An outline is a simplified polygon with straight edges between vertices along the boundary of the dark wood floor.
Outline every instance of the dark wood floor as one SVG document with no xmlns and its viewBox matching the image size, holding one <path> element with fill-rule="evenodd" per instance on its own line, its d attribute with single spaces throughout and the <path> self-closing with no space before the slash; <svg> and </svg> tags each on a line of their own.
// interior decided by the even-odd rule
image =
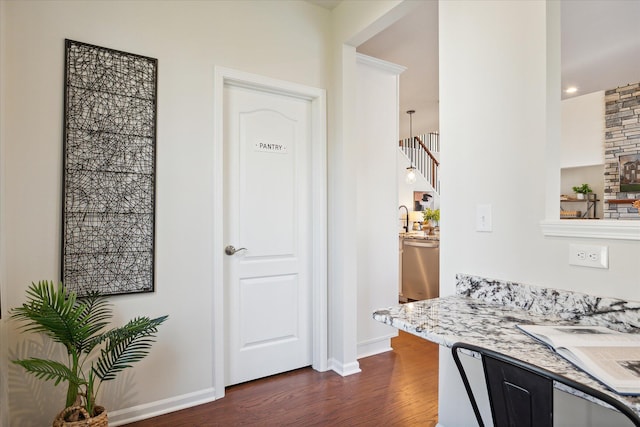
<svg viewBox="0 0 640 427">
<path fill-rule="evenodd" d="M 211 403 L 130 424 L 129 427 L 234 426 L 417 426 L 434 427 L 437 422 L 437 396 L 438 346 L 434 344 L 401 331 L 399 337 L 392 339 L 393 351 L 360 359 L 361 373 L 343 377 L 331 372 L 319 372 L 306 368 L 250 382 L 227 388 L 225 397 Z"/>
</svg>

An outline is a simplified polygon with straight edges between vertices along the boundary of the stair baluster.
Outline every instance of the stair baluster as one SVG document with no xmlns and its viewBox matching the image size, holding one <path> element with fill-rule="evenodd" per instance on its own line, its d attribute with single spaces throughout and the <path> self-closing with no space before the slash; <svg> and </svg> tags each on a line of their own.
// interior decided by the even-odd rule
<svg viewBox="0 0 640 427">
<path fill-rule="evenodd" d="M 433 153 L 439 153 L 440 149 L 439 144 L 439 133 L 432 132 L 427 134 L 416 136 L 399 141 L 399 146 L 407 157 L 414 159 L 414 165 L 419 173 L 423 176 L 439 195 L 440 190 L 439 173 L 439 162 Z M 413 150 L 413 157 L 411 155 Z"/>
</svg>

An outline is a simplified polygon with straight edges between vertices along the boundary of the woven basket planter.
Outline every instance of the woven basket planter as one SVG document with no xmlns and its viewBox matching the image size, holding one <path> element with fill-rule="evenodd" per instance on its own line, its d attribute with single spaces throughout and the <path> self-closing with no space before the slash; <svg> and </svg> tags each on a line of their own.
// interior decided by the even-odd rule
<svg viewBox="0 0 640 427">
<path fill-rule="evenodd" d="M 96 406 L 96 412 L 99 414 L 91 418 L 87 412 L 82 406 L 72 406 L 74 407 L 69 407 L 60 412 L 53 422 L 53 427 L 108 427 L 108 423 L 107 412 L 105 408 L 101 406 Z M 86 419 L 75 421 L 65 421 L 65 416 L 74 412 L 79 412 Z"/>
</svg>

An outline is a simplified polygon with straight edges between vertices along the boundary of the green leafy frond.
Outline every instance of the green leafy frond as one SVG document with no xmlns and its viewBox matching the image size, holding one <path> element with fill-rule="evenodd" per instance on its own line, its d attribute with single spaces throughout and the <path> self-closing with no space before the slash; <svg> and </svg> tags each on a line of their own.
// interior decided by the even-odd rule
<svg viewBox="0 0 640 427">
<path fill-rule="evenodd" d="M 41 281 L 36 284 L 32 283 L 27 292 L 28 301 L 20 307 L 14 309 L 12 315 L 15 319 L 25 322 L 24 330 L 44 333 L 54 340 L 66 346 L 69 353 L 73 351 L 77 354 L 90 352 L 95 344 L 94 337 L 107 326 L 111 315 L 110 305 L 104 297 L 94 294 L 82 299 L 77 298 L 75 292 L 66 290 L 62 283 L 55 286 L 53 282 Z"/>
<path fill-rule="evenodd" d="M 77 338 L 77 343 L 79 352 L 90 353 L 91 351 L 99 341 L 100 334 L 103 329 L 107 326 L 112 315 L 111 306 L 107 299 L 95 293 L 81 299 L 82 303 L 83 311 L 78 321 L 83 325 L 82 332 Z"/>
<path fill-rule="evenodd" d="M 35 358 L 30 358 L 28 359 L 14 360 L 13 363 L 20 365 L 28 372 L 33 374 L 38 378 L 46 381 L 50 380 L 54 380 L 56 385 L 62 381 L 66 381 L 77 386 L 85 382 L 75 374 L 75 373 L 62 363 L 50 360 Z"/>
<path fill-rule="evenodd" d="M 64 344 L 69 351 L 75 341 L 78 330 L 78 319 L 82 312 L 82 307 L 77 306 L 75 293 L 67 293 L 61 282 L 56 286 L 53 282 L 41 281 L 37 284 L 32 283 L 27 292 L 27 302 L 12 311 L 12 317 L 25 323 L 23 330 L 44 333 L 55 341 Z"/>
<path fill-rule="evenodd" d="M 97 376 L 101 381 L 105 381 L 114 379 L 117 373 L 131 366 L 131 364 L 144 358 L 148 353 L 157 331 L 157 327 L 166 320 L 168 316 L 164 316 L 153 319 L 146 317 L 139 317 L 132 320 L 121 328 L 114 329 L 104 334 L 106 342 L 105 348 L 101 350 L 101 355 L 94 365 L 93 369 Z"/>
</svg>

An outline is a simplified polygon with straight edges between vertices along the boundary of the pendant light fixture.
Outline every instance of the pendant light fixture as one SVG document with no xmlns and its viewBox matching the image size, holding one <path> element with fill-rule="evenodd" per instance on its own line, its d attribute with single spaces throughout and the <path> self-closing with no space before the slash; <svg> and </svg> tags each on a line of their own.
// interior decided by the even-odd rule
<svg viewBox="0 0 640 427">
<path fill-rule="evenodd" d="M 414 149 L 413 145 L 414 139 L 412 129 L 412 116 L 415 112 L 415 110 L 409 110 L 406 112 L 410 117 L 410 136 L 409 140 L 410 142 L 409 146 L 410 154 L 410 166 L 406 168 L 406 173 L 405 180 L 407 184 L 411 184 L 415 183 L 416 179 L 416 171 L 413 165 L 413 157 Z"/>
</svg>

